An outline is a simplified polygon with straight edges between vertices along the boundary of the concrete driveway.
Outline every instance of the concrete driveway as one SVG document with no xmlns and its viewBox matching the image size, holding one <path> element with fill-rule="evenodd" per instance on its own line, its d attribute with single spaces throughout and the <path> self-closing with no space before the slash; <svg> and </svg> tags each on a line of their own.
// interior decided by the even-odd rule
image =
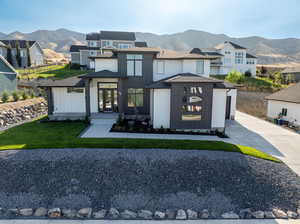
<svg viewBox="0 0 300 224">
<path fill-rule="evenodd" d="M 272 155 L 277 157 L 283 161 L 295 172 L 300 176 L 300 135 L 296 133 L 271 123 L 244 113 L 236 111 L 236 121 L 229 121 L 229 126 L 227 129 L 227 133 L 231 138 L 225 141 L 249 146 L 254 147 Z"/>
</svg>

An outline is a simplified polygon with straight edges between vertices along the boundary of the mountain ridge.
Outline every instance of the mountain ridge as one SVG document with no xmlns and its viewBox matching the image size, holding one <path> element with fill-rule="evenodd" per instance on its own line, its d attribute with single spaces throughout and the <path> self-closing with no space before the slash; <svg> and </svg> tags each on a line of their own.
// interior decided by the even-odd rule
<svg viewBox="0 0 300 224">
<path fill-rule="evenodd" d="M 291 37 L 279 39 L 270 39 L 258 36 L 240 37 L 238 38 L 229 36 L 225 34 L 215 34 L 198 30 L 190 29 L 185 31 L 171 34 L 156 34 L 148 32 L 136 32 L 136 38 L 140 41 L 146 41 L 149 46 L 158 47 L 174 50 L 188 50 L 194 47 L 205 48 L 210 48 L 225 41 L 232 41 L 249 49 L 249 53 L 256 55 L 258 58 L 258 63 L 261 64 L 295 63 L 300 63 L 300 39 Z M 29 33 L 24 33 L 17 31 L 7 34 L 0 32 L 0 39 L 20 39 L 37 40 L 41 45 L 44 48 L 55 50 L 56 52 L 67 53 L 71 44 L 85 44 L 85 34 L 80 32 L 70 30 L 63 28 L 55 30 L 39 30 Z"/>
</svg>

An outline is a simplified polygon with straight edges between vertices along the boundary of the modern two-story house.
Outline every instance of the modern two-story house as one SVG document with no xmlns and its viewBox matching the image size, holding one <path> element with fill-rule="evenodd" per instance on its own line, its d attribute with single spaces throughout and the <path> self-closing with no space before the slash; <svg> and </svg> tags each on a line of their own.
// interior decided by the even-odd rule
<svg viewBox="0 0 300 224">
<path fill-rule="evenodd" d="M 106 50 L 110 51 L 112 49 L 118 49 L 138 47 L 147 47 L 146 42 L 140 42 L 136 41 L 135 33 L 133 32 L 106 31 L 101 31 L 98 33 L 91 33 L 86 35 L 86 39 L 87 45 L 72 45 L 70 48 L 71 59 L 71 63 L 75 64 L 79 64 L 81 67 L 85 67 L 90 69 L 94 69 L 95 65 L 93 60 L 89 57 L 97 56 L 103 54 Z"/>
<path fill-rule="evenodd" d="M 221 80 L 217 80 L 209 77 L 211 60 L 217 60 L 221 55 L 209 55 L 199 52 L 194 54 L 195 50 L 185 53 L 145 47 L 134 47 L 132 48 L 113 48 L 98 55 L 88 57 L 95 65 L 95 72 L 62 80 L 50 81 L 41 84 L 40 86 L 46 88 L 48 96 L 48 111 L 50 119 L 69 118 L 73 119 L 96 116 L 100 113 L 121 113 L 128 117 L 137 116 L 150 118 L 154 128 L 190 129 L 223 130 L 225 126 L 225 119 L 234 119 L 236 103 L 236 89 L 231 85 Z"/>
<path fill-rule="evenodd" d="M 37 41 L 17 40 L 0 40 L 0 55 L 4 57 L 5 59 L 9 61 L 9 53 L 11 56 L 11 62 L 9 62 L 13 65 L 11 66 L 25 68 L 23 67 L 34 66 L 43 65 L 44 63 L 44 56 L 43 51 L 41 47 Z M 20 64 L 18 63 L 17 56 L 19 50 L 20 60 Z M 28 55 L 29 52 L 29 57 Z"/>
<path fill-rule="evenodd" d="M 224 43 L 218 45 L 213 48 L 207 49 L 198 49 L 206 54 L 210 55 L 217 54 L 221 56 L 218 59 L 211 61 L 211 70 L 210 74 L 215 75 L 226 75 L 233 70 L 236 70 L 242 73 L 250 72 L 252 77 L 256 77 L 256 70 L 257 58 L 253 55 L 247 52 L 247 48 L 243 47 L 239 45 L 229 41 L 225 41 Z"/>
<path fill-rule="evenodd" d="M 17 78 L 18 74 L 16 70 L 9 64 L 5 58 L 0 55 L 0 95 L 4 92 L 2 91 L 7 91 L 10 93 L 16 90 L 17 90 Z"/>
</svg>

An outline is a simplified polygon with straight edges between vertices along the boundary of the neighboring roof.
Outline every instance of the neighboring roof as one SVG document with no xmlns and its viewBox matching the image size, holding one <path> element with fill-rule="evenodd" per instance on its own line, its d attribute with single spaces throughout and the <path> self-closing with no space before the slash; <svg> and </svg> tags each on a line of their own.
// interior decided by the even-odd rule
<svg viewBox="0 0 300 224">
<path fill-rule="evenodd" d="M 160 52 L 160 49 L 158 48 L 142 47 L 133 47 L 135 48 L 131 48 L 117 49 L 113 49 L 113 52 L 120 52 L 137 53 L 156 53 L 156 54 Z"/>
<path fill-rule="evenodd" d="M 225 45 L 229 43 L 230 44 L 236 49 L 246 49 L 246 48 L 234 43 L 230 41 L 225 41 L 224 43 L 220 44 L 215 47 L 217 49 L 221 49 L 225 47 Z"/>
<path fill-rule="evenodd" d="M 142 42 L 138 41 L 139 42 L 135 42 L 135 47 L 148 47 L 146 42 Z"/>
<path fill-rule="evenodd" d="M 111 31 L 101 31 L 98 33 L 90 33 L 86 35 L 86 40 L 122 40 L 134 41 L 136 40 L 134 32 L 129 32 Z"/>
<path fill-rule="evenodd" d="M 215 59 L 219 57 L 217 56 L 212 56 L 201 53 L 182 52 L 174 51 L 170 50 L 160 49 L 160 53 L 155 57 L 158 59 Z M 199 52 L 201 51 L 195 50 L 192 52 Z"/>
<path fill-rule="evenodd" d="M 248 53 L 246 53 L 246 58 L 257 58 L 257 57 Z"/>
<path fill-rule="evenodd" d="M 280 91 L 274 93 L 266 97 L 267 100 L 272 100 L 283 101 L 287 102 L 296 103 L 300 104 L 300 82 L 291 86 Z"/>
<path fill-rule="evenodd" d="M 190 53 L 199 54 L 205 56 L 214 56 L 219 57 L 223 56 L 223 55 L 215 51 L 217 50 L 215 49 L 212 51 L 207 51 L 203 49 L 197 48 L 193 48 L 190 52 Z"/>
<path fill-rule="evenodd" d="M 289 67 L 283 70 L 282 73 L 288 74 L 289 73 L 300 73 L 300 67 L 298 66 L 296 67 Z"/>
<path fill-rule="evenodd" d="M 85 87 L 84 80 L 78 76 L 73 76 L 75 77 L 72 77 L 60 80 L 53 80 L 49 79 L 42 81 L 39 82 L 38 86 L 43 87 Z"/>
<path fill-rule="evenodd" d="M 81 50 L 100 50 L 100 47 L 89 47 L 85 45 L 71 45 L 70 48 L 70 52 L 79 52 Z"/>
<path fill-rule="evenodd" d="M 29 43 L 29 47 L 33 47 L 31 46 L 33 45 L 37 42 L 36 41 L 20 40 L 0 40 L 3 43 L 7 46 L 10 44 L 12 48 L 16 48 L 17 41 L 19 43 L 20 47 L 20 48 L 24 48 L 28 47 L 26 45 L 27 41 Z"/>
<path fill-rule="evenodd" d="M 79 77 L 84 79 L 85 78 L 120 78 L 124 77 L 119 73 L 118 72 L 114 72 L 107 70 L 101 70 L 103 71 L 89 73 L 84 75 L 79 76 Z"/>
<path fill-rule="evenodd" d="M 214 88 L 225 89 L 236 89 L 236 86 L 235 85 L 224 81 L 223 83 L 216 83 L 214 87 Z"/>
<path fill-rule="evenodd" d="M 0 55 L 0 75 L 1 73 L 12 74 L 17 74 L 17 72 L 4 57 Z"/>
<path fill-rule="evenodd" d="M 109 58 L 107 59 L 112 58 L 117 58 L 116 54 L 115 54 L 112 52 L 106 52 L 100 55 L 94 56 L 90 56 L 89 58 L 93 59 L 100 58 L 104 58 L 102 59 Z"/>
<path fill-rule="evenodd" d="M 2 42 L 0 40 L 0 47 L 6 47 L 6 45 Z"/>
</svg>

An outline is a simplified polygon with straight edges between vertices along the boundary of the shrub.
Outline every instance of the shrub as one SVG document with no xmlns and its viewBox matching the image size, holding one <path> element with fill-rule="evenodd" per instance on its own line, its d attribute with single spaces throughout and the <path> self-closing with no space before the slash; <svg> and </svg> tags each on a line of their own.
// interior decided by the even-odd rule
<svg viewBox="0 0 300 224">
<path fill-rule="evenodd" d="M 282 74 L 283 73 L 276 71 L 278 72 L 276 72 L 273 74 L 274 78 L 274 82 L 277 84 L 282 84 L 283 79 Z"/>
<path fill-rule="evenodd" d="M 239 72 L 234 70 L 234 71 L 229 72 L 225 79 L 227 81 L 234 83 L 240 84 L 244 82 L 245 80 L 245 76 L 243 75 Z"/>
<path fill-rule="evenodd" d="M 19 100 L 20 98 L 20 96 L 18 92 L 17 91 L 13 91 L 12 94 L 13 99 L 15 102 Z"/>
<path fill-rule="evenodd" d="M 4 103 L 8 102 L 9 97 L 9 93 L 6 91 L 5 90 L 2 94 L 1 99 L 3 103 Z"/>
<path fill-rule="evenodd" d="M 22 92 L 21 96 L 22 94 L 22 99 L 25 100 L 29 98 L 29 96 L 26 90 L 22 91 Z"/>
<path fill-rule="evenodd" d="M 295 76 L 293 74 L 289 74 L 285 77 L 285 81 L 287 85 L 288 84 L 295 83 Z"/>
<path fill-rule="evenodd" d="M 80 64 L 75 63 L 71 63 L 73 64 L 70 64 L 70 69 L 80 70 L 79 69 L 81 68 Z"/>
<path fill-rule="evenodd" d="M 251 71 L 249 70 L 248 70 L 244 73 L 245 77 L 251 77 L 252 75 Z"/>
<path fill-rule="evenodd" d="M 29 94 L 30 98 L 32 98 L 36 97 L 36 95 L 33 89 L 30 89 Z"/>
</svg>

